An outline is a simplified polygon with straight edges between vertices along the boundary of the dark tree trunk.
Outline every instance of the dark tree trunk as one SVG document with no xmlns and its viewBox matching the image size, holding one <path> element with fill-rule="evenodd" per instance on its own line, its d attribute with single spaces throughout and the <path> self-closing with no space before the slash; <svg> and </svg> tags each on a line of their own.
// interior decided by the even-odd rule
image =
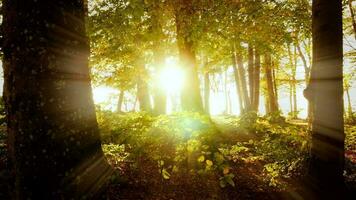
<svg viewBox="0 0 356 200">
<path fill-rule="evenodd" d="M 107 163 L 102 151 L 99 132 L 97 124 L 92 96 L 88 65 L 89 47 L 85 33 L 84 16 L 84 5 L 82 0 L 60 0 L 54 1 L 36 0 L 3 0 L 4 19 L 3 23 L 4 37 L 3 56 L 4 70 L 4 97 L 7 115 L 8 139 L 10 157 L 13 166 L 16 181 L 13 199 L 78 199 L 84 196 L 91 198 L 98 192 L 111 173 L 111 169 Z"/>
<path fill-rule="evenodd" d="M 195 10 L 193 6 L 193 2 L 189 0 L 178 0 L 176 7 L 176 13 L 175 11 L 176 18 L 177 38 L 180 62 L 185 72 L 186 76 L 186 80 L 184 84 L 182 89 L 181 96 L 182 109 L 186 111 L 190 111 L 204 113 L 200 91 L 200 86 L 198 76 L 196 60 L 196 55 L 194 47 L 194 41 L 192 33 L 193 33 L 192 20 L 195 14 Z"/>
<path fill-rule="evenodd" d="M 204 77 L 204 104 L 205 112 L 208 114 L 210 114 L 210 81 L 209 72 L 205 72 Z"/>
<path fill-rule="evenodd" d="M 241 115 L 244 111 L 243 96 L 243 94 L 241 84 L 242 84 L 241 77 L 237 68 L 236 55 L 235 50 L 233 50 L 232 59 L 232 64 L 234 76 L 236 90 L 238 97 L 239 103 L 240 113 Z"/>
<path fill-rule="evenodd" d="M 278 107 L 276 103 L 277 102 L 273 79 L 272 68 L 271 69 L 272 63 L 271 56 L 270 54 L 266 54 L 265 57 L 265 74 L 267 90 L 268 105 L 267 114 L 270 113 L 276 112 L 278 111 Z"/>
<path fill-rule="evenodd" d="M 123 90 L 121 90 L 119 94 L 118 103 L 117 108 L 117 112 L 120 112 L 118 113 L 122 112 L 122 106 L 124 98 L 124 95 L 125 91 Z"/>
<path fill-rule="evenodd" d="M 250 110 L 253 106 L 254 98 L 254 65 L 254 50 L 252 45 L 249 45 L 248 48 L 248 73 L 249 85 L 249 89 L 250 105 L 251 105 Z"/>
<path fill-rule="evenodd" d="M 259 105 L 260 89 L 260 76 L 261 62 L 261 58 L 259 53 L 256 49 L 255 54 L 255 59 L 254 76 L 254 87 L 253 102 L 252 109 L 257 112 L 258 112 Z"/>
<path fill-rule="evenodd" d="M 313 62 L 310 83 L 304 93 L 308 100 L 313 106 L 311 160 L 309 173 L 313 186 L 316 186 L 317 193 L 324 194 L 329 199 L 345 199 L 341 196 L 344 194 L 342 190 L 343 182 L 344 158 L 344 146 L 345 136 L 344 131 L 343 108 L 343 58 L 342 23 L 342 0 L 314 0 L 312 9 L 313 13 L 312 31 L 313 35 Z"/>
</svg>

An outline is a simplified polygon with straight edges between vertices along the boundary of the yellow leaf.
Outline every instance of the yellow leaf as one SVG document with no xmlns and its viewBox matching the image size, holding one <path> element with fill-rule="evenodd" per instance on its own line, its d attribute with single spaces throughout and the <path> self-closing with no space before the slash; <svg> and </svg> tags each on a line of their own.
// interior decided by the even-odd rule
<svg viewBox="0 0 356 200">
<path fill-rule="evenodd" d="M 198 162 L 204 162 L 205 158 L 204 155 L 202 155 L 198 158 Z"/>
<path fill-rule="evenodd" d="M 214 163 L 210 160 L 206 160 L 206 163 L 208 166 L 212 166 L 213 164 Z"/>
</svg>

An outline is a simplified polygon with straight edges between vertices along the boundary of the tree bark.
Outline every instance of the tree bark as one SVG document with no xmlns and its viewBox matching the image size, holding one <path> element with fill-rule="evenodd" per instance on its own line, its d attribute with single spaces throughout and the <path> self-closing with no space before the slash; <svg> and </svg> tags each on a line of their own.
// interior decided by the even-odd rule
<svg viewBox="0 0 356 200">
<path fill-rule="evenodd" d="M 137 83 L 137 97 L 139 102 L 140 110 L 141 111 L 151 113 L 152 109 L 151 106 L 149 93 L 148 86 L 146 78 L 147 78 L 147 71 L 145 67 L 141 64 L 139 64 L 139 69 L 140 67 Z"/>
<path fill-rule="evenodd" d="M 177 40 L 180 60 L 181 65 L 184 69 L 186 80 L 182 87 L 181 98 L 182 109 L 186 111 L 191 111 L 195 112 L 204 113 L 200 91 L 200 86 L 198 76 L 196 60 L 196 55 L 194 47 L 193 29 L 192 24 L 192 19 L 195 14 L 195 10 L 193 6 L 193 2 L 189 0 L 179 0 L 175 8 L 177 36 Z"/>
<path fill-rule="evenodd" d="M 278 111 L 278 107 L 276 104 L 276 96 L 273 79 L 272 68 L 271 69 L 272 63 L 271 56 L 268 52 L 265 56 L 265 74 L 267 89 L 268 105 L 267 114 L 270 113 L 276 112 Z"/>
<path fill-rule="evenodd" d="M 205 112 L 208 114 L 210 114 L 210 81 L 209 72 L 205 72 L 204 77 L 204 104 Z"/>
<path fill-rule="evenodd" d="M 351 99 L 349 91 L 350 86 L 346 86 L 345 89 L 346 94 L 347 96 L 348 108 L 347 110 L 349 118 L 351 119 L 354 124 L 355 120 L 353 116 L 352 106 Z"/>
<path fill-rule="evenodd" d="M 244 112 L 250 110 L 250 106 L 251 106 L 249 97 L 248 93 L 247 84 L 246 75 L 243 63 L 243 59 L 241 55 L 237 54 L 236 56 L 236 60 L 239 73 L 240 81 L 241 79 L 242 96 L 244 104 Z"/>
<path fill-rule="evenodd" d="M 260 88 L 260 76 L 261 62 L 261 58 L 259 53 L 256 49 L 255 54 L 255 59 L 254 76 L 254 92 L 253 96 L 255 96 L 251 99 L 253 99 L 253 103 L 252 107 L 253 111 L 259 112 L 258 111 L 259 106 Z"/>
<path fill-rule="evenodd" d="M 153 1 L 153 6 L 151 16 L 151 22 L 153 37 L 154 47 L 153 51 L 154 49 L 153 55 L 154 53 L 154 59 L 156 74 L 159 74 L 164 67 L 165 61 L 165 54 L 164 50 L 162 46 L 162 41 L 164 37 L 164 34 L 162 28 L 162 15 L 161 17 L 162 10 L 161 6 L 162 6 L 160 1 Z M 153 113 L 156 115 L 161 115 L 166 113 L 167 103 L 167 94 L 165 90 L 162 86 L 158 84 L 159 85 L 155 85 L 154 98 L 154 104 Z"/>
<path fill-rule="evenodd" d="M 117 112 L 120 112 L 118 113 L 122 112 L 122 106 L 124 98 L 124 95 L 125 91 L 123 90 L 121 90 L 119 94 L 118 103 L 117 108 Z"/>
<path fill-rule="evenodd" d="M 343 58 L 342 23 L 342 0 L 331 0 L 327 1 L 321 0 L 314 0 L 312 8 L 313 60 L 310 83 L 304 93 L 308 100 L 313 106 L 312 136 L 311 157 L 309 176 L 314 186 L 317 193 L 323 194 L 330 199 L 343 199 L 343 191 L 344 147 L 345 136 L 344 131 L 343 108 Z"/>
<path fill-rule="evenodd" d="M 232 64 L 234 76 L 236 90 L 238 97 L 240 111 L 240 115 L 243 114 L 244 110 L 243 97 L 242 86 L 241 75 L 240 75 L 238 70 L 237 67 L 236 54 L 235 49 L 233 49 L 232 60 Z"/>
<path fill-rule="evenodd" d="M 7 116 L 8 138 L 9 153 L 15 176 L 15 184 L 14 199 L 77 199 L 84 196 L 91 198 L 98 194 L 111 171 L 102 151 L 100 138 L 92 96 L 88 65 L 89 47 L 85 32 L 84 17 L 84 5 L 82 0 L 37 1 L 33 0 L 3 0 L 4 18 L 3 24 L 4 36 L 3 56 L 4 66 L 4 97 Z"/>
<path fill-rule="evenodd" d="M 249 44 L 248 49 L 248 68 L 249 86 L 249 93 L 251 109 L 253 107 L 254 97 L 254 70 L 254 51 L 253 46 Z"/>
</svg>

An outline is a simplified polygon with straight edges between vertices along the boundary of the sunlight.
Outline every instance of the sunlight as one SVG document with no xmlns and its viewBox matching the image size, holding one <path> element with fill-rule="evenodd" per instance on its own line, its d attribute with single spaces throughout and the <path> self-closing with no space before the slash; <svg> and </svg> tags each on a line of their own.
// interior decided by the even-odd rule
<svg viewBox="0 0 356 200">
<path fill-rule="evenodd" d="M 177 63 L 177 61 L 170 57 L 165 60 L 165 67 L 160 71 L 159 76 L 159 85 L 166 90 L 166 92 L 171 94 L 180 91 L 182 87 L 184 80 L 185 79 L 183 70 L 181 69 Z"/>
<path fill-rule="evenodd" d="M 98 105 L 103 105 L 104 107 L 104 109 L 113 110 L 117 108 L 115 106 L 116 104 L 113 97 L 117 96 L 118 95 L 118 91 L 111 87 L 99 86 L 100 87 L 93 88 L 93 99 L 95 104 Z"/>
</svg>

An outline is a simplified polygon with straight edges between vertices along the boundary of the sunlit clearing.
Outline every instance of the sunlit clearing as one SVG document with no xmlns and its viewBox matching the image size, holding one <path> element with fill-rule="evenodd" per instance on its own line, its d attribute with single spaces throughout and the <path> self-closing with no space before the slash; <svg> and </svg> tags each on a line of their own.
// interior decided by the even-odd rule
<svg viewBox="0 0 356 200">
<path fill-rule="evenodd" d="M 165 67 L 160 71 L 159 76 L 159 85 L 166 90 L 167 93 L 171 93 L 171 94 L 181 90 L 184 80 L 184 73 L 182 69 L 180 68 L 175 60 L 171 58 L 167 58 L 165 62 Z"/>
<path fill-rule="evenodd" d="M 97 105 L 101 105 L 103 109 L 109 110 L 113 110 L 117 109 L 115 108 L 116 102 L 113 100 L 115 99 L 114 97 L 118 95 L 118 91 L 113 88 L 102 86 L 98 86 L 100 87 L 93 88 L 93 99 L 95 104 Z"/>
</svg>

